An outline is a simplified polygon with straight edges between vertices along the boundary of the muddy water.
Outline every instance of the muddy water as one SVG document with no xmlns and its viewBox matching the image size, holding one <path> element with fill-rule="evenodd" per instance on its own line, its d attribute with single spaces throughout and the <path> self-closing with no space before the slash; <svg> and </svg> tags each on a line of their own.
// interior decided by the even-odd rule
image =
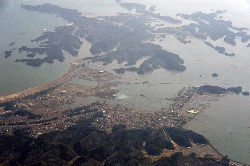
<svg viewBox="0 0 250 166">
<path fill-rule="evenodd" d="M 155 41 L 155 44 L 161 45 L 164 49 L 177 54 L 184 60 L 187 68 L 186 72 L 177 72 L 160 69 L 144 75 L 128 72 L 122 75 L 121 84 L 116 87 L 120 91 L 116 96 L 115 100 L 110 100 L 111 103 L 124 104 L 142 111 L 147 111 L 158 110 L 168 106 L 169 102 L 164 99 L 174 97 L 179 90 L 183 87 L 190 86 L 197 86 L 208 84 L 222 86 L 242 86 L 243 90 L 250 91 L 249 76 L 250 68 L 248 62 L 250 61 L 249 48 L 244 47 L 249 43 L 242 43 L 237 38 L 237 45 L 233 47 L 224 43 L 222 38 L 217 41 L 207 40 L 214 45 L 219 45 L 225 47 L 228 53 L 234 52 L 236 57 L 227 57 L 206 46 L 203 41 L 191 38 L 192 44 L 182 44 L 176 40 L 174 36 L 170 35 L 160 41 Z M 188 128 L 206 136 L 210 141 L 222 154 L 227 155 L 233 159 L 250 164 L 250 159 L 248 151 L 250 139 L 249 134 L 250 115 L 249 110 L 249 97 L 245 97 L 241 95 L 231 95 L 226 97 L 222 97 L 215 101 L 210 101 L 209 107 L 193 120 Z M 44 28 L 51 30 L 56 26 L 64 25 L 68 24 L 65 20 L 51 15 L 27 11 L 20 7 L 20 3 L 29 4 L 40 4 L 48 2 L 69 8 L 75 8 L 84 13 L 94 13 L 88 15 L 115 15 L 116 12 L 126 12 L 114 1 L 95 1 L 85 0 L 73 1 L 69 5 L 68 1 L 54 0 L 56 1 L 43 0 L 37 1 L 33 0 L 27 1 L 9 1 L 5 0 L 0 2 L 0 27 L 1 33 L 0 47 L 3 51 L 18 48 L 24 45 L 35 47 L 37 43 L 32 43 L 29 41 L 41 35 Z M 0 58 L 0 95 L 6 95 L 12 93 L 37 85 L 43 84 L 54 80 L 62 76 L 67 71 L 70 62 L 76 61 L 77 57 L 66 56 L 66 59 L 64 63 L 55 62 L 53 65 L 45 64 L 38 68 L 30 67 L 24 64 L 13 62 L 18 58 L 25 55 L 19 54 L 18 55 L 17 49 L 9 59 L 5 59 L 3 54 Z M 163 15 L 168 15 L 178 19 L 177 13 L 185 13 L 190 14 L 194 12 L 202 11 L 207 13 L 218 10 L 227 10 L 227 13 L 223 14 L 223 19 L 232 21 L 234 26 L 250 28 L 250 6 L 248 1 L 244 0 L 235 1 L 231 0 L 214 1 L 210 0 L 199 1 L 193 0 L 186 1 L 182 0 L 174 1 L 168 1 L 160 0 L 156 2 L 148 0 L 141 1 L 137 0 L 126 0 L 130 2 L 146 3 L 148 8 L 152 5 L 156 5 L 156 13 L 160 13 Z M 94 64 L 95 68 L 106 70 L 112 72 L 114 68 L 118 68 L 122 65 L 115 62 L 105 67 L 100 64 Z M 85 41 L 80 51 L 79 57 L 85 57 L 90 55 L 89 50 L 91 45 Z M 213 78 L 211 75 L 216 72 L 220 77 Z M 9 43 L 13 41 L 17 43 L 10 48 Z M 164 23 L 165 26 L 179 26 L 168 23 Z M 93 83 L 84 81 L 83 83 L 90 85 Z M 182 20 L 185 25 L 190 22 Z M 82 81 L 75 79 L 74 81 L 78 83 Z M 93 100 L 102 100 L 104 99 L 93 98 Z M 146 81 L 150 82 L 147 84 L 142 84 Z M 143 60 L 136 65 L 138 66 Z"/>
</svg>

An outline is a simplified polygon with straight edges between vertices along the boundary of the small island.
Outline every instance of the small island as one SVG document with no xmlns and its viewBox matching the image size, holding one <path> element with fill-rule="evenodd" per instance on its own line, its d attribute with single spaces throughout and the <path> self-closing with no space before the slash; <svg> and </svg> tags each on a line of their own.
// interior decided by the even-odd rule
<svg viewBox="0 0 250 166">
<path fill-rule="evenodd" d="M 233 87 L 226 88 L 217 86 L 205 85 L 201 86 L 198 89 L 198 93 L 200 94 L 204 94 L 204 92 L 211 94 L 224 94 L 230 92 L 237 94 L 241 93 L 242 92 L 242 88 L 241 86 Z"/>
<path fill-rule="evenodd" d="M 210 43 L 206 41 L 205 40 L 205 44 L 210 47 L 215 49 L 218 53 L 223 54 L 227 56 L 235 56 L 235 54 L 233 53 L 227 53 L 225 52 L 225 48 L 224 47 L 214 46 Z"/>
<path fill-rule="evenodd" d="M 5 51 L 5 58 L 7 58 L 11 56 L 12 52 L 13 51 Z"/>
<path fill-rule="evenodd" d="M 185 19 L 194 21 L 196 23 L 191 23 L 188 25 L 184 25 L 177 29 L 177 28 L 168 27 L 164 28 L 159 28 L 155 30 L 155 32 L 160 33 L 174 34 L 178 37 L 177 38 L 181 43 L 186 44 L 190 42 L 185 40 L 187 36 L 192 36 L 198 39 L 205 40 L 209 37 L 213 40 L 215 41 L 219 39 L 223 38 L 225 43 L 235 46 L 236 44 L 235 39 L 237 38 L 241 38 L 241 43 L 246 42 L 250 39 L 250 35 L 246 34 L 248 33 L 243 31 L 249 29 L 245 28 L 240 28 L 232 26 L 232 22 L 230 21 L 219 20 L 217 19 L 218 17 L 222 18 L 223 17 L 219 16 L 227 11 L 223 11 L 219 10 L 217 11 L 212 13 L 206 14 L 208 13 L 203 13 L 200 11 L 189 15 L 187 14 L 181 14 L 179 13 L 175 16 L 180 16 Z M 235 56 L 235 54 L 233 53 L 226 53 L 224 47 L 217 46 L 213 46 L 212 44 L 205 41 L 205 44 L 210 47 L 213 48 L 220 53 L 225 55 L 228 56 Z M 249 47 L 250 45 L 249 43 L 247 47 Z"/>
<path fill-rule="evenodd" d="M 249 96 L 250 94 L 250 93 L 246 91 L 241 93 L 245 96 Z"/>
<path fill-rule="evenodd" d="M 213 73 L 212 76 L 213 77 L 218 77 L 218 74 L 217 73 Z"/>
</svg>

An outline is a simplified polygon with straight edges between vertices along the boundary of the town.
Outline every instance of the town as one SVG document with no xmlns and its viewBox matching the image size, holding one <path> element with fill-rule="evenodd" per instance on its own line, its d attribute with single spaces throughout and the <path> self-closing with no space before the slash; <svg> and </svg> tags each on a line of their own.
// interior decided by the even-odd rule
<svg viewBox="0 0 250 166">
<path fill-rule="evenodd" d="M 114 87 L 121 83 L 119 79 L 120 76 L 113 73 L 109 73 L 105 71 L 94 69 L 82 60 L 79 60 L 74 63 L 72 63 L 70 68 L 64 76 L 49 84 L 41 86 L 43 89 L 35 87 L 29 89 L 21 92 L 18 96 L 13 98 L 9 97 L 3 97 L 4 101 L 1 105 L 1 117 L 0 121 L 1 129 L 1 133 L 10 133 L 15 129 L 26 128 L 28 127 L 34 137 L 42 133 L 54 130 L 62 130 L 76 123 L 83 118 L 91 118 L 97 113 L 100 115 L 93 119 L 93 125 L 103 130 L 110 131 L 115 124 L 125 124 L 129 128 L 139 128 L 152 127 L 157 128 L 160 126 L 182 126 L 195 116 L 188 115 L 187 110 L 183 112 L 182 109 L 183 105 L 190 100 L 197 90 L 196 88 L 185 88 L 181 89 L 176 98 L 170 99 L 173 103 L 167 108 L 153 112 L 144 112 L 118 104 L 114 104 L 104 101 L 98 102 L 90 98 L 93 97 L 108 99 L 113 99 L 115 94 L 120 91 L 114 88 Z M 100 82 L 95 86 L 89 86 L 81 84 L 75 84 L 70 81 L 73 77 L 78 77 L 79 79 L 90 80 Z M 85 106 L 89 111 L 83 109 L 75 113 L 74 110 Z"/>
</svg>

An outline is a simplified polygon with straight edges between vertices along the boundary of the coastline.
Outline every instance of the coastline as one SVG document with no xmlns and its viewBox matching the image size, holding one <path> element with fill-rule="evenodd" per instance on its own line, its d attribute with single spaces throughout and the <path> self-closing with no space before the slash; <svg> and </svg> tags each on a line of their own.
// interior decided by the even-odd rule
<svg viewBox="0 0 250 166">
<path fill-rule="evenodd" d="M 20 96 L 24 97 L 24 94 L 27 94 L 27 96 L 31 95 L 31 96 L 34 95 L 39 92 L 39 93 L 44 91 L 43 90 L 42 87 L 45 85 L 40 85 L 42 86 L 37 86 L 24 90 L 24 92 L 17 92 L 12 94 L 12 97 L 0 96 L 0 102 L 2 100 L 2 101 L 6 100 L 3 98 L 6 97 L 9 99 L 7 100 L 14 99 L 19 99 Z M 202 111 L 204 110 L 200 109 L 198 114 L 197 114 L 182 127 L 185 128 L 191 127 L 189 126 L 192 125 L 192 120 L 197 119 L 201 116 L 202 113 L 206 113 L 206 110 Z M 220 77 L 215 79 L 212 81 L 208 79 L 209 81 L 207 82 L 211 83 L 211 82 L 215 84 L 217 83 L 224 86 L 227 86 L 226 84 L 224 85 L 222 82 L 224 81 L 223 75 L 223 73 L 218 71 L 218 72 L 220 75 Z M 235 85 L 236 83 L 236 81 L 232 83 L 229 81 L 228 81 L 230 85 Z M 46 86 L 44 90 L 47 88 L 48 88 L 48 85 L 46 83 L 45 86 Z M 211 74 L 211 72 L 210 71 L 206 72 L 208 73 L 207 75 Z M 244 82 L 244 80 L 240 80 L 240 82 Z M 214 69 L 217 73 L 217 69 L 218 68 Z M 30 93 L 30 91 L 32 91 L 35 93 Z M 235 80 L 237 80 L 238 77 L 237 76 Z M 185 110 L 184 114 L 187 114 Z M 217 81 L 219 80 L 223 80 L 223 81 Z M 196 85 L 196 82 L 193 83 Z M 235 68 L 237 66 L 236 64 Z M 248 88 L 245 86 L 244 86 L 244 87 Z M 190 107 L 186 108 L 189 109 L 189 108 Z M 214 52 L 210 53 L 211 54 Z M 169 81 L 172 82 L 174 81 Z M 198 84 L 201 82 L 197 83 Z M 63 88 L 62 91 L 64 90 Z M 40 92 L 38 91 L 41 90 Z M 81 100 L 83 99 L 78 99 Z M 32 99 L 31 101 L 33 102 Z M 215 55 L 217 55 L 216 53 Z M 202 76 L 204 76 L 203 74 Z M 49 82 L 48 84 L 50 84 Z M 22 101 L 24 101 L 23 99 Z M 206 53 L 206 50 L 205 51 Z M 1 98 L 2 97 L 2 99 Z"/>
<path fill-rule="evenodd" d="M 51 83 L 43 85 L 30 88 L 21 92 L 20 92 L 10 95 L 11 96 L 6 98 L 17 99 L 17 98 L 19 99 L 26 98 L 24 97 L 36 95 L 36 93 L 40 93 L 40 92 L 48 90 L 50 88 L 57 88 L 61 86 L 65 83 L 71 79 L 75 76 L 77 76 L 78 70 L 79 72 L 83 64 L 79 63 L 78 64 L 79 65 L 72 64 L 70 70 L 69 68 L 68 72 L 63 75 L 64 76 L 56 80 Z M 206 108 L 203 104 L 201 109 L 198 114 L 196 114 L 181 128 L 186 129 L 192 124 L 192 120 L 195 118 L 199 118 L 200 115 L 206 111 Z M 197 100 L 200 100 L 197 98 L 201 97 L 197 94 L 195 92 L 190 99 L 191 100 L 188 100 L 186 104 L 187 104 L 191 103 Z M 208 144 L 212 149 L 213 147 L 214 151 L 222 157 L 224 156 L 210 143 Z M 218 95 L 210 95 L 210 97 L 215 98 L 213 97 L 218 97 Z M 26 94 L 24 93 L 29 92 L 27 96 L 23 95 L 19 95 L 22 94 Z M 182 113 L 189 114 L 185 111 Z M 58 91 L 62 93 L 62 90 L 60 90 Z M 136 115 L 137 114 L 135 110 L 135 112 L 133 111 Z M 181 90 L 182 94 L 184 90 Z M 237 162 L 238 163 L 242 164 L 243 163 Z M 6 97 L 1 97 L 4 98 Z M 79 62 L 79 60 L 77 61 Z M 185 108 L 183 109 L 185 110 Z M 236 162 L 235 160 L 234 162 Z M 185 96 L 185 93 L 184 94 Z M 18 98 L 19 97 L 21 98 Z"/>
</svg>

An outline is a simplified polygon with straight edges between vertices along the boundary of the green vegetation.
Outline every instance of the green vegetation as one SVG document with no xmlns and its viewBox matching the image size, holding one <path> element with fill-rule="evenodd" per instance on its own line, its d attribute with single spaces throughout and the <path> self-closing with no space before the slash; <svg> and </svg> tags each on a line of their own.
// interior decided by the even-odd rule
<svg viewBox="0 0 250 166">
<path fill-rule="evenodd" d="M 230 160 L 216 161 L 212 158 L 207 157 L 203 159 L 198 157 L 193 153 L 185 157 L 182 153 L 176 153 L 169 157 L 165 157 L 153 163 L 150 158 L 145 158 L 142 152 L 144 148 L 149 155 L 157 155 L 161 153 L 163 149 L 173 150 L 175 148 L 165 135 L 162 129 L 154 129 L 150 128 L 131 130 L 126 130 L 124 125 L 119 125 L 115 126 L 110 134 L 92 127 L 91 126 L 91 120 L 81 120 L 75 125 L 63 131 L 54 131 L 40 135 L 36 138 L 29 137 L 29 129 L 15 130 L 12 136 L 6 135 L 1 135 L 0 140 L 0 163 L 7 165 L 68 165 L 69 161 L 74 161 L 72 165 L 156 165 L 176 165 L 191 162 L 206 163 L 221 164 L 221 162 L 228 163 Z M 181 144 L 176 138 L 181 136 L 187 138 L 185 140 L 190 138 L 193 141 L 197 143 L 206 143 L 206 139 L 200 135 L 191 131 L 175 128 L 165 128 L 164 130 L 168 132 L 171 138 Z M 145 147 L 143 144 L 145 141 Z"/>
<path fill-rule="evenodd" d="M 28 48 L 25 46 L 21 46 L 23 47 L 19 48 L 19 53 L 23 51 L 27 52 L 27 56 L 31 58 L 32 57 L 33 58 L 38 54 L 44 54 L 47 56 L 42 59 L 36 58 L 38 59 L 17 59 L 16 62 L 26 62 L 27 65 L 35 66 L 39 66 L 43 64 L 44 63 L 53 63 L 55 59 L 56 60 L 63 62 L 65 58 L 63 55 L 62 49 L 70 53 L 72 55 L 77 57 L 78 53 L 77 49 L 79 49 L 82 43 L 79 39 L 79 38 L 71 34 L 74 30 L 77 27 L 73 26 L 60 26 L 62 27 L 57 27 L 54 32 L 44 32 L 42 36 L 39 37 L 34 40 L 31 41 L 34 42 L 41 42 L 40 48 Z"/>
<path fill-rule="evenodd" d="M 225 48 L 224 47 L 214 46 L 210 43 L 205 41 L 205 44 L 210 47 L 215 49 L 218 53 L 223 54 L 227 56 L 235 56 L 235 54 L 233 53 L 230 54 L 225 52 Z"/>
<path fill-rule="evenodd" d="M 180 152 L 176 152 L 170 157 L 165 157 L 161 158 L 155 162 L 154 162 L 153 166 L 163 166 L 161 165 L 168 166 L 176 166 L 183 165 L 202 166 L 222 166 L 229 166 L 229 161 L 227 157 L 224 157 L 221 161 L 217 161 L 214 159 L 208 158 L 203 158 L 197 157 L 194 153 L 190 153 L 192 154 L 186 156 L 184 155 Z"/>
<path fill-rule="evenodd" d="M 238 94 L 242 92 L 242 87 L 240 86 L 236 87 L 222 88 L 224 87 L 214 86 L 209 85 L 206 85 L 199 87 L 199 94 L 203 94 L 205 92 L 212 94 L 224 94 L 228 92 L 232 92 Z"/>
<path fill-rule="evenodd" d="M 224 42 L 233 46 L 237 45 L 235 39 L 238 38 L 236 37 L 241 38 L 241 42 L 246 42 L 250 39 L 250 35 L 243 31 L 249 29 L 245 28 L 241 28 L 235 27 L 233 26 L 231 21 L 226 21 L 218 19 L 219 15 L 224 13 L 227 11 L 222 11 L 218 10 L 218 11 L 211 13 L 203 13 L 200 11 L 189 15 L 187 14 L 182 14 L 178 13 L 177 16 L 181 16 L 183 18 L 187 20 L 191 20 L 195 23 L 191 23 L 188 25 L 184 25 L 179 28 L 178 29 L 170 27 L 164 28 L 159 28 L 154 31 L 154 32 L 158 33 L 162 33 L 175 34 L 180 42 L 186 44 L 192 42 L 190 41 L 186 41 L 186 37 L 188 36 L 192 36 L 199 39 L 204 40 L 206 40 L 208 36 L 209 37 L 213 40 L 215 41 L 219 39 L 224 39 Z M 225 55 L 228 56 L 233 56 L 236 54 L 232 53 L 226 53 L 224 47 L 217 46 L 213 46 L 211 43 L 205 42 L 206 45 L 214 49 L 220 53 Z"/>
<path fill-rule="evenodd" d="M 179 128 L 173 128 L 165 127 L 164 130 L 168 133 L 172 140 L 178 144 L 179 146 L 186 147 L 192 147 L 191 142 L 189 141 L 191 141 L 197 144 L 201 145 L 201 144 L 205 145 L 209 142 L 208 141 L 205 137 L 190 130 L 186 130 Z"/>
<path fill-rule="evenodd" d="M 127 8 L 125 9 L 132 10 L 134 9 L 139 10 L 145 10 L 146 5 L 141 4 L 137 3 L 120 3 L 121 6 Z"/>
<path fill-rule="evenodd" d="M 189 15 L 187 14 L 181 14 L 181 17 L 185 19 L 191 19 L 198 23 L 192 23 L 188 25 L 188 27 L 197 28 L 198 28 L 198 33 L 204 34 L 209 37 L 213 40 L 218 40 L 219 38 L 223 38 L 225 35 L 224 41 L 227 43 L 232 45 L 232 46 L 236 45 L 236 44 L 235 40 L 237 36 L 243 38 L 244 41 L 248 40 L 249 36 L 247 33 L 244 33 L 243 30 L 247 30 L 247 28 L 239 28 L 232 26 L 232 22 L 230 21 L 219 20 L 215 18 L 217 18 L 219 14 L 222 14 L 226 12 L 226 11 L 217 10 L 216 12 L 207 14 L 200 11 Z M 239 32 L 232 32 L 231 29 L 238 31 Z M 194 31 L 189 31 L 193 34 L 197 33 Z"/>
<path fill-rule="evenodd" d="M 205 40 L 209 37 L 214 41 L 224 37 L 224 42 L 234 46 L 236 45 L 235 39 L 240 37 L 242 42 L 246 42 L 250 39 L 250 35 L 243 31 L 248 28 L 238 28 L 233 26 L 231 21 L 223 21 L 216 18 L 227 11 L 219 11 L 207 14 L 200 11 L 192 14 L 176 14 L 185 19 L 191 19 L 195 22 L 188 25 L 184 25 L 177 29 L 169 27 L 165 28 L 157 28 L 151 27 L 148 23 L 152 22 L 152 18 L 156 18 L 165 21 L 177 24 L 181 23 L 182 21 L 171 17 L 153 13 L 156 6 L 151 6 L 147 12 L 145 5 L 137 3 L 118 3 L 123 7 L 129 10 L 134 10 L 141 15 L 136 15 L 121 13 L 116 16 L 107 16 L 100 19 L 86 17 L 76 10 L 71 9 L 61 8 L 58 5 L 45 4 L 36 6 L 24 5 L 21 6 L 28 10 L 57 14 L 66 20 L 74 24 L 67 26 L 57 27 L 55 32 L 46 32 L 41 36 L 31 42 L 42 42 L 39 48 L 28 48 L 25 46 L 19 48 L 19 52 L 26 51 L 28 58 L 17 59 L 16 62 L 24 62 L 28 65 L 35 66 L 39 66 L 45 63 L 53 63 L 55 59 L 61 62 L 65 59 L 62 50 L 69 52 L 73 56 L 77 56 L 79 47 L 82 43 L 78 37 L 84 38 L 92 44 L 90 51 L 93 54 L 107 53 L 102 56 L 91 59 L 93 62 L 98 61 L 102 61 L 106 65 L 116 59 L 120 63 L 127 62 L 127 66 L 135 64 L 140 59 L 146 56 L 150 56 L 150 64 L 145 64 L 136 70 L 138 74 L 143 74 L 144 72 L 151 71 L 160 67 L 169 70 L 184 71 L 185 69 L 182 62 L 174 61 L 168 57 L 161 59 L 168 62 L 159 63 L 156 59 L 159 57 L 154 57 L 156 50 L 152 43 L 149 51 L 143 51 L 148 45 L 144 42 L 155 39 L 157 33 L 162 33 L 175 34 L 177 39 L 182 43 L 186 44 L 191 43 L 191 40 L 186 40 L 189 35 L 193 36 L 198 39 Z M 210 43 L 204 42 L 210 47 L 227 56 L 235 56 L 235 54 L 225 52 L 225 47 L 214 46 Z M 11 57 L 11 51 L 5 51 L 5 58 Z M 121 68 L 116 71 L 122 73 L 130 69 Z M 38 54 L 47 55 L 43 58 L 36 58 Z M 160 48 L 156 51 L 161 51 L 164 49 Z M 173 54 L 174 58 L 179 55 Z M 164 35 L 159 36 L 164 38 Z"/>
<path fill-rule="evenodd" d="M 12 52 L 13 51 L 5 51 L 5 58 L 7 58 L 11 56 Z"/>
<path fill-rule="evenodd" d="M 101 56 L 89 57 L 85 59 L 93 62 L 102 61 L 106 65 L 114 60 L 118 60 L 118 63 L 127 62 L 126 66 L 133 65 L 140 59 L 146 56 L 150 56 L 150 59 L 144 62 L 139 69 L 133 69 L 139 74 L 156 69 L 161 67 L 167 70 L 171 70 L 184 71 L 183 60 L 176 54 L 171 53 L 164 50 L 159 46 L 151 43 L 146 42 L 156 37 L 152 32 L 154 28 L 147 24 L 150 20 L 149 15 L 162 19 L 171 19 L 166 17 L 160 16 L 146 11 L 144 5 L 133 3 L 121 3 L 120 5 L 130 10 L 135 9 L 139 12 L 144 13 L 141 15 L 121 14 L 117 16 L 103 17 L 103 19 L 89 18 L 82 16 L 80 12 L 70 9 L 61 8 L 55 5 L 46 4 L 34 6 L 24 5 L 22 7 L 28 10 L 50 13 L 57 13 L 65 19 L 74 24 L 70 26 L 64 26 L 56 28 L 55 32 L 46 32 L 40 37 L 31 41 L 41 42 L 40 48 L 28 48 L 24 46 L 19 49 L 19 52 L 26 51 L 28 57 L 33 59 L 20 59 L 15 61 L 20 62 L 26 62 L 27 65 L 38 66 L 44 63 L 52 63 L 56 59 L 62 62 L 64 58 L 61 50 L 65 50 L 74 56 L 78 56 L 78 50 L 82 44 L 78 37 L 86 38 L 86 40 L 92 44 L 90 51 L 93 54 L 100 54 L 104 52 L 105 54 Z M 43 59 L 34 59 L 37 53 L 48 55 Z M 124 24 L 121 26 L 113 23 L 113 22 L 122 23 Z M 76 28 L 78 29 L 74 32 Z M 173 21 L 176 21 L 172 18 Z"/>
</svg>

